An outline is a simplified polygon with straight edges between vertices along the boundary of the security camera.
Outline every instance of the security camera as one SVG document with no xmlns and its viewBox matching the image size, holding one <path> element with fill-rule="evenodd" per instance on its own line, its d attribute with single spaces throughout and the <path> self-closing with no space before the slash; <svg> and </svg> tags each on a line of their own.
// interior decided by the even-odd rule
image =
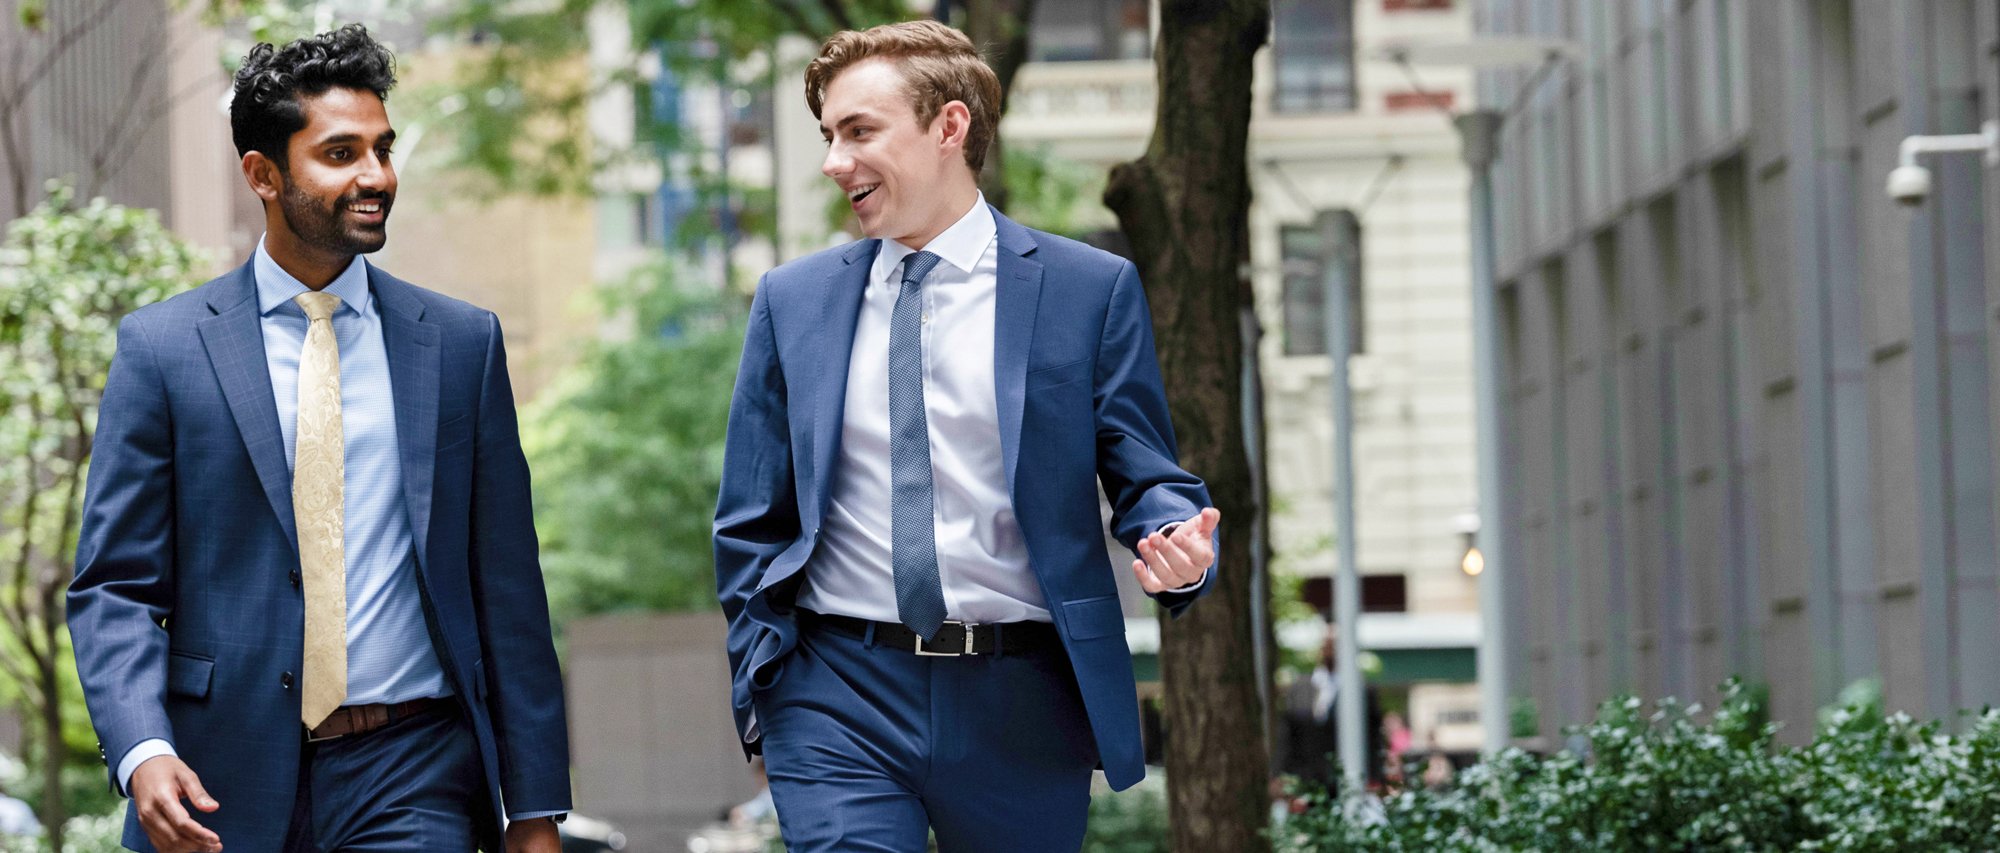
<svg viewBox="0 0 2000 853">
<path fill-rule="evenodd" d="M 1889 196 L 1899 203 L 1909 206 L 1922 204 L 1932 190 L 1932 176 L 1930 170 L 1918 165 L 1904 165 L 1892 170 L 1889 175 L 1886 189 Z"/>
</svg>

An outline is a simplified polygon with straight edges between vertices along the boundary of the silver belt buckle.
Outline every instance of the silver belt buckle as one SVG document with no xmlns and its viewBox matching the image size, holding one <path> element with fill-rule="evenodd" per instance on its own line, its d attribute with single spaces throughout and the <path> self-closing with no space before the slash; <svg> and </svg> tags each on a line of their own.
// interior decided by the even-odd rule
<svg viewBox="0 0 2000 853">
<path fill-rule="evenodd" d="M 964 630 L 964 647 L 962 651 L 932 651 L 926 649 L 926 640 L 920 635 L 916 636 L 914 643 L 914 653 L 919 656 L 928 656 L 951 657 L 973 655 L 979 654 L 974 650 L 974 630 L 976 623 L 967 623 L 949 620 L 941 624 L 948 625 L 960 625 Z"/>
</svg>

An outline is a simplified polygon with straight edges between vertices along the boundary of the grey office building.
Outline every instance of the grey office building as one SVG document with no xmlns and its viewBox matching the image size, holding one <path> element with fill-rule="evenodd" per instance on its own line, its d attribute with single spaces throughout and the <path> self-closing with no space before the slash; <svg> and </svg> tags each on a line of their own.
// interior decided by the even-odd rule
<svg viewBox="0 0 2000 853">
<path fill-rule="evenodd" d="M 1533 698 L 1542 735 L 1590 717 L 1599 701 L 1620 693 L 1714 699 L 1714 686 L 1733 673 L 1769 686 L 1773 714 L 1794 742 L 1810 736 L 1815 711 L 1856 680 L 1878 678 L 1889 707 L 1932 718 L 2000 702 L 2000 546 L 1996 546 L 1996 436 L 2000 415 L 2000 173 L 1975 153 L 1923 155 L 1934 188 L 1918 205 L 1898 204 L 1884 189 L 1906 136 L 1974 133 L 2000 110 L 2000 1 L 1965 0 L 1489 0 L 1478 9 L 1480 33 L 1564 38 L 1576 52 L 1539 76 L 1524 68 L 1482 74 L 1481 103 L 1515 109 L 1505 122 L 1496 177 L 1505 500 L 1498 513 L 1511 528 L 1504 634 L 1513 696 Z"/>
</svg>

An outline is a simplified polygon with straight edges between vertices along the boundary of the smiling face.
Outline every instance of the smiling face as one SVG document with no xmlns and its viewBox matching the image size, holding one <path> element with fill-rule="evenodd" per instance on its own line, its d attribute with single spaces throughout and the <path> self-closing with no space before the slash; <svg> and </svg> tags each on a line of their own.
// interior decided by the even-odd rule
<svg viewBox="0 0 2000 853">
<path fill-rule="evenodd" d="M 821 170 L 840 187 L 867 236 L 894 240 L 918 250 L 960 218 L 977 198 L 977 181 L 963 154 L 971 116 L 962 101 L 946 103 L 927 128 L 918 122 L 902 71 L 889 59 L 861 61 L 843 71 L 827 85 L 820 113 L 822 134 L 829 147 Z"/>
<path fill-rule="evenodd" d="M 373 92 L 335 87 L 319 95 L 299 97 L 307 124 L 288 139 L 284 167 L 254 151 L 246 155 L 244 166 L 253 188 L 266 203 L 267 250 L 297 276 L 302 265 L 316 274 L 327 267 L 338 273 L 355 255 L 379 251 L 386 242 L 386 222 L 397 191 L 397 177 L 390 158 L 395 137 L 381 100 Z M 311 286 L 317 275 L 299 277 Z"/>
</svg>

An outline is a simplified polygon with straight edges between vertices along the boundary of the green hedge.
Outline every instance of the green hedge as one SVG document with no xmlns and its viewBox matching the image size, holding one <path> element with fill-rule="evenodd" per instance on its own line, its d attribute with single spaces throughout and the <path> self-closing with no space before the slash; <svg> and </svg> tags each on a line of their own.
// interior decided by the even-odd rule
<svg viewBox="0 0 2000 853">
<path fill-rule="evenodd" d="M 1706 722 L 1697 721 L 1702 709 L 1664 700 L 1648 711 L 1636 698 L 1607 701 L 1595 722 L 1572 730 L 1572 743 L 1588 744 L 1585 757 L 1566 751 L 1544 759 L 1515 750 L 1461 772 L 1451 787 L 1406 790 L 1383 798 L 1314 796 L 1311 808 L 1272 831 L 1279 851 L 1776 851 L 1879 851 L 1990 850 L 2000 847 L 2000 712 L 1989 710 L 1969 719 L 1962 734 L 1945 733 L 1938 724 L 1882 713 L 1878 690 L 1864 686 L 1824 713 L 1814 741 L 1805 747 L 1781 747 L 1759 701 L 1735 681 L 1723 685 L 1724 702 Z"/>
</svg>

